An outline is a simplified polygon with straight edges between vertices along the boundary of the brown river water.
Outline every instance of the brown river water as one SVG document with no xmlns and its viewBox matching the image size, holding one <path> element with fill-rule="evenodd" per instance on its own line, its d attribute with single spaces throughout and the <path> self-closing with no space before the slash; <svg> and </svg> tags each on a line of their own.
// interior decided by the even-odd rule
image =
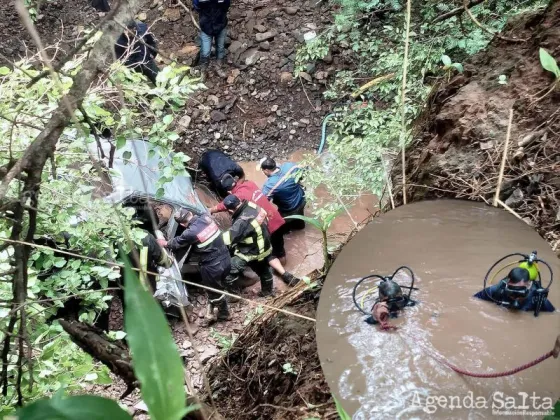
<svg viewBox="0 0 560 420">
<path fill-rule="evenodd" d="M 514 312 L 472 297 L 482 286 L 483 279 L 490 266 L 501 257 L 513 252 L 529 253 L 534 250 L 551 265 L 557 278 L 548 297 L 555 307 L 560 308 L 560 263 L 548 245 L 534 230 L 505 211 L 472 202 L 443 200 L 416 203 L 398 208 L 375 219 L 345 246 L 330 271 L 322 291 L 317 318 L 317 340 L 322 367 L 333 393 L 353 419 L 422 419 L 426 418 L 469 419 L 501 417 L 506 409 L 516 412 L 507 418 L 544 418 L 542 413 L 531 415 L 520 411 L 538 411 L 554 404 L 560 395 L 560 359 L 551 358 L 536 366 L 512 376 L 492 379 L 480 379 L 460 375 L 429 356 L 433 351 L 455 365 L 476 373 L 499 372 L 511 369 L 533 360 L 552 349 L 556 337 L 560 332 L 560 312 L 542 313 L 536 319 L 531 312 Z M 360 278 L 373 273 L 389 276 L 400 265 L 408 265 L 415 273 L 419 290 L 413 292 L 412 297 L 420 302 L 414 307 L 406 308 L 399 318 L 390 322 L 399 328 L 393 332 L 383 332 L 364 322 L 365 316 L 356 309 L 352 300 L 352 288 Z M 408 285 L 409 276 L 402 274 L 397 281 Z M 549 275 L 542 269 L 544 285 L 548 284 Z M 360 298 L 368 287 L 365 283 L 358 294 Z M 376 291 L 366 301 L 370 308 Z"/>
</svg>

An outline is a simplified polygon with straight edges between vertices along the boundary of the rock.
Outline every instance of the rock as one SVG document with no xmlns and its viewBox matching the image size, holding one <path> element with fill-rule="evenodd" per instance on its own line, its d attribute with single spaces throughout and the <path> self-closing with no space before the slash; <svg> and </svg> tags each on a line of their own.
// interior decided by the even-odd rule
<svg viewBox="0 0 560 420">
<path fill-rule="evenodd" d="M 260 33 L 262 33 L 266 32 L 267 28 L 263 25 L 257 25 L 253 28 Z"/>
<path fill-rule="evenodd" d="M 213 95 L 209 95 L 207 99 L 208 99 L 209 102 L 212 102 L 214 106 L 217 106 L 219 103 L 219 98 L 217 96 Z"/>
<path fill-rule="evenodd" d="M 215 346 L 207 345 L 209 346 L 205 346 L 204 350 L 200 353 L 200 359 L 202 363 L 204 363 L 211 359 L 213 357 L 220 353 L 219 352 L 218 348 Z"/>
<path fill-rule="evenodd" d="M 237 78 L 240 74 L 240 70 L 238 69 L 234 69 L 231 73 L 229 77 L 228 75 L 227 82 L 229 84 L 233 84 Z"/>
<path fill-rule="evenodd" d="M 246 44 L 240 41 L 233 41 L 229 47 L 228 50 L 231 54 L 241 54 L 246 48 Z"/>
<path fill-rule="evenodd" d="M 331 64 L 333 61 L 333 57 L 330 51 L 329 51 L 326 56 L 322 58 L 322 61 L 328 64 Z"/>
<path fill-rule="evenodd" d="M 199 144 L 202 146 L 203 146 L 209 143 L 209 140 L 205 138 L 203 138 L 200 142 Z"/>
<path fill-rule="evenodd" d="M 177 52 L 177 56 L 180 57 L 194 57 L 198 53 L 199 49 L 197 46 L 192 44 L 187 44 L 189 45 L 186 45 Z"/>
<path fill-rule="evenodd" d="M 145 412 L 148 412 L 148 408 L 146 404 L 141 400 L 133 407 L 136 411 L 137 410 Z"/>
<path fill-rule="evenodd" d="M 257 42 L 261 42 L 272 39 L 275 37 L 275 33 L 270 31 L 269 32 L 261 33 L 257 33 L 255 36 Z"/>
<path fill-rule="evenodd" d="M 315 73 L 316 67 L 315 63 L 308 63 L 306 66 L 306 73 L 311 74 Z"/>
<path fill-rule="evenodd" d="M 297 7 L 285 7 L 284 9 L 287 14 L 290 15 L 296 15 L 299 10 L 299 8 Z"/>
<path fill-rule="evenodd" d="M 215 132 L 214 134 L 214 138 L 217 140 L 221 138 L 221 134 L 219 132 Z"/>
<path fill-rule="evenodd" d="M 304 72 L 299 72 L 299 77 L 300 77 L 307 81 L 311 83 L 312 82 L 312 78 L 308 73 Z"/>
<path fill-rule="evenodd" d="M 269 51 L 270 49 L 270 43 L 267 41 L 265 41 L 259 44 L 260 49 L 264 50 L 265 51 Z"/>
<path fill-rule="evenodd" d="M 242 54 L 240 58 L 246 64 L 244 65 L 250 66 L 254 64 L 258 61 L 259 57 L 259 52 L 257 48 L 250 48 Z"/>
<path fill-rule="evenodd" d="M 192 343 L 190 341 L 186 340 L 184 340 L 182 344 L 182 348 L 185 349 L 191 348 L 192 347 Z"/>
<path fill-rule="evenodd" d="M 147 14 L 144 12 L 142 12 L 137 15 L 138 19 L 138 20 L 142 21 L 146 21 L 147 19 Z"/>
<path fill-rule="evenodd" d="M 320 71 L 316 73 L 315 76 L 317 80 L 325 80 L 327 79 L 329 75 L 328 72 L 324 71 Z"/>
<path fill-rule="evenodd" d="M 181 128 L 185 129 L 185 130 L 189 128 L 191 121 L 191 117 L 187 115 L 185 115 L 180 119 L 178 123 Z"/>
<path fill-rule="evenodd" d="M 223 113 L 219 111 L 216 110 L 212 111 L 210 115 L 213 122 L 219 122 L 227 120 L 227 116 Z"/>
<path fill-rule="evenodd" d="M 309 125 L 310 124 L 310 120 L 308 119 L 300 119 L 300 123 L 305 125 Z"/>
<path fill-rule="evenodd" d="M 293 81 L 293 77 L 291 73 L 287 72 L 282 72 L 280 75 L 280 79 L 281 83 L 287 84 L 292 82 Z"/>
<path fill-rule="evenodd" d="M 177 8 L 167 8 L 164 13 L 164 19 L 166 19 L 171 22 L 175 22 L 181 19 L 181 9 Z"/>
</svg>

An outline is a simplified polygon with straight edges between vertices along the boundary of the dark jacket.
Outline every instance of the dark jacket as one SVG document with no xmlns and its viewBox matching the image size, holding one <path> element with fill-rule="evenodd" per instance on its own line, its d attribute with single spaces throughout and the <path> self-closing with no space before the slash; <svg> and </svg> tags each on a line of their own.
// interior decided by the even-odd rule
<svg viewBox="0 0 560 420">
<path fill-rule="evenodd" d="M 126 57 L 125 65 L 130 66 L 135 66 L 149 61 L 153 59 L 157 56 L 157 44 L 154 36 L 148 31 L 148 27 L 145 23 L 137 22 L 136 25 L 136 36 L 133 41 L 131 33 L 129 34 L 130 40 L 125 33 L 121 34 L 115 45 L 115 53 L 117 58 L 120 59 Z M 144 42 L 143 44 L 140 40 Z"/>
<path fill-rule="evenodd" d="M 110 11 L 110 7 L 108 3 L 108 0 L 92 0 L 92 7 L 96 9 L 97 11 L 102 12 L 108 12 Z"/>
<path fill-rule="evenodd" d="M 230 4 L 230 0 L 193 0 L 193 5 L 195 9 L 199 14 L 200 25 L 202 32 L 213 37 L 218 36 L 223 29 L 226 28 L 228 22 L 227 15 Z"/>
<path fill-rule="evenodd" d="M 227 194 L 221 186 L 221 179 L 225 174 L 229 174 L 233 176 L 244 177 L 244 170 L 226 154 L 218 150 L 209 150 L 204 152 L 199 163 L 199 168 L 204 172 L 206 176 L 212 183 L 215 189 L 223 196 Z"/>
<path fill-rule="evenodd" d="M 224 240 L 225 244 L 234 248 L 234 255 L 235 255 L 246 261 L 262 261 L 271 254 L 272 250 L 270 239 L 270 234 L 268 228 L 266 211 L 252 202 L 244 200 L 241 205 L 232 216 L 233 220 L 233 224 L 229 231 L 224 233 Z"/>
<path fill-rule="evenodd" d="M 192 252 L 199 255 L 201 264 L 208 263 L 230 257 L 228 249 L 225 245 L 222 237 L 222 233 L 217 225 L 210 216 L 206 215 L 201 216 L 194 216 L 181 235 L 169 241 L 167 247 L 174 251 L 176 251 L 184 247 L 193 246 Z"/>
<path fill-rule="evenodd" d="M 493 301 L 488 295 L 488 294 L 498 301 L 503 301 L 507 299 L 503 296 L 502 291 L 503 290 L 501 282 L 476 293 L 474 297 L 487 301 Z M 529 294 L 523 302 L 519 308 L 519 310 L 526 311 L 535 311 L 535 294 L 537 287 L 535 283 L 532 284 Z M 547 298 L 540 309 L 541 312 L 554 312 L 555 308 Z"/>
</svg>

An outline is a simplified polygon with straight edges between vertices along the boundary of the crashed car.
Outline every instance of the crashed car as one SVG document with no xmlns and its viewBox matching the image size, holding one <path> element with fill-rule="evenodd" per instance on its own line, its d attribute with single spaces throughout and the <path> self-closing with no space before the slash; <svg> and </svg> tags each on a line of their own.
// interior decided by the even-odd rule
<svg viewBox="0 0 560 420">
<path fill-rule="evenodd" d="M 170 181 L 162 185 L 158 184 L 163 169 L 172 165 L 173 152 L 162 158 L 152 151 L 153 145 L 142 140 L 128 140 L 124 146 L 116 150 L 108 140 L 100 139 L 99 144 L 93 142 L 90 146 L 91 155 L 98 158 L 101 165 L 109 170 L 105 171 L 107 178 L 97 189 L 96 196 L 110 202 L 134 209 L 135 213 L 133 217 L 141 227 L 158 237 L 159 231 L 168 240 L 180 235 L 185 228 L 175 222 L 173 214 L 181 208 L 186 208 L 198 216 L 209 212 L 196 194 L 191 179 L 186 170 L 182 174 L 174 175 Z M 174 263 L 169 269 L 161 270 L 155 295 L 165 306 L 189 306 L 187 291 L 184 282 L 173 280 L 199 271 L 198 259 L 186 249 L 174 256 Z M 99 148 L 104 151 L 102 155 Z"/>
</svg>

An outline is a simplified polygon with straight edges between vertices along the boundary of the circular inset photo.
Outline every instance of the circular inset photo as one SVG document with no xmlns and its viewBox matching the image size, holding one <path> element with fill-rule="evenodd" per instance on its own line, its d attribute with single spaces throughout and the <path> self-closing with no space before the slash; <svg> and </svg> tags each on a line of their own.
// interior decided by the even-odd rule
<svg viewBox="0 0 560 420">
<path fill-rule="evenodd" d="M 317 342 L 322 368 L 335 398 L 353 419 L 423 418 L 474 419 L 507 416 L 511 418 L 541 418 L 551 412 L 560 395 L 560 358 L 554 358 L 553 349 L 560 332 L 560 262 L 546 241 L 522 221 L 502 210 L 476 203 L 452 200 L 422 202 L 400 207 L 377 218 L 356 235 L 343 249 L 327 276 L 321 295 L 317 317 Z"/>
</svg>

